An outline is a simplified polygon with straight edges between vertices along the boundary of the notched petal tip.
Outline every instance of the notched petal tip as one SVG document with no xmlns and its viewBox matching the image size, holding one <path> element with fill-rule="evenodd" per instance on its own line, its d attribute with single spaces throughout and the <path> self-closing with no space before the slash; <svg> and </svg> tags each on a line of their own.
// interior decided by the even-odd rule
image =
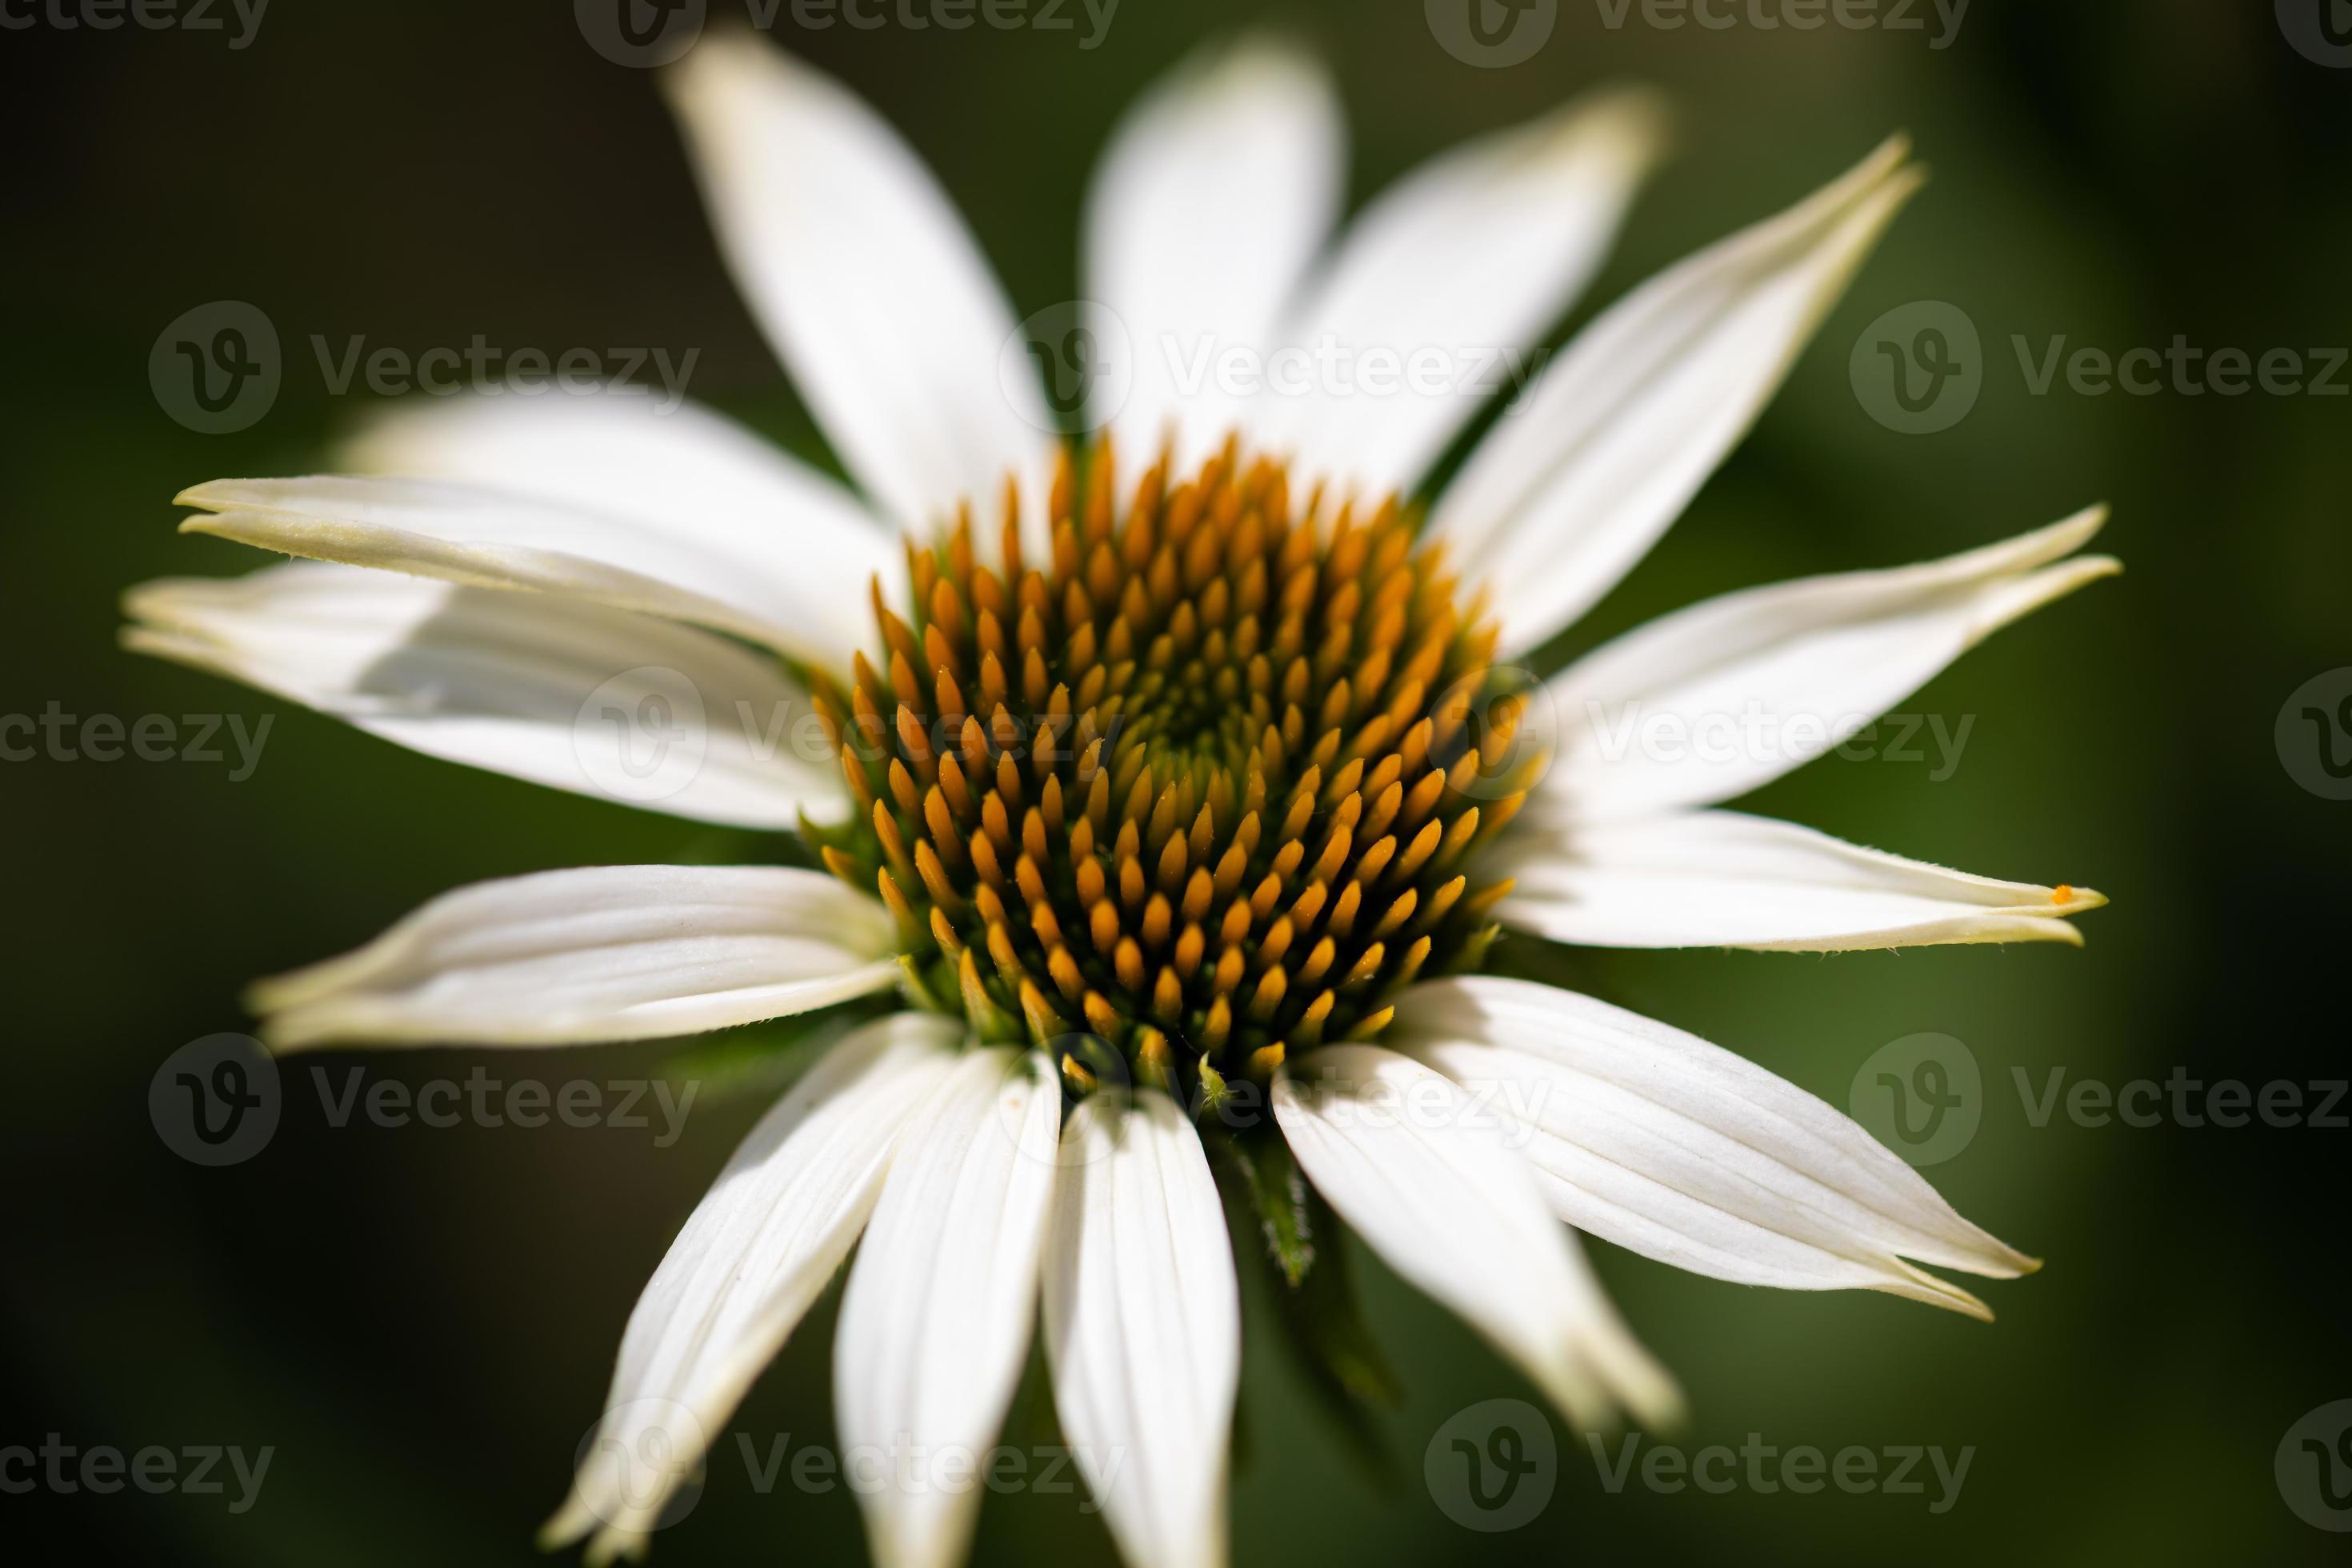
<svg viewBox="0 0 2352 1568">
<path fill-rule="evenodd" d="M 173 497 L 173 505 L 202 509 L 212 511 L 223 510 L 236 504 L 258 481 L 224 478 L 205 481 L 185 488 Z"/>
</svg>

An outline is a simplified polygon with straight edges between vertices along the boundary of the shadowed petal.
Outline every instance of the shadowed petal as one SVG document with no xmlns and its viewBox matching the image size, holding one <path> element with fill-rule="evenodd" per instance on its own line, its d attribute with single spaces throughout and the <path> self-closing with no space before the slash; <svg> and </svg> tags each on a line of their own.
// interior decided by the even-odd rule
<svg viewBox="0 0 2352 1568">
<path fill-rule="evenodd" d="M 1666 1026 L 1577 994 L 1529 982 L 1474 975 L 1418 985 L 1402 995 L 1389 1039 L 1476 1093 L 1506 1120 L 1556 1214 L 1576 1226 L 1663 1261 L 1714 1278 L 1795 1289 L 1874 1289 L 1990 1319 L 1991 1313 L 1970 1293 L 1901 1261 L 1906 1258 L 1994 1278 L 2013 1279 L 2040 1266 L 1960 1217 L 1918 1173 L 1832 1107 L 1738 1056 Z"/>
<path fill-rule="evenodd" d="M 1567 1232 L 1545 1207 L 1529 1170 L 1501 1139 L 1498 1122 L 1429 1067 L 1378 1047 L 1349 1044 L 1310 1052 L 1295 1076 L 1276 1079 L 1272 1098 L 1279 1125 L 1307 1175 L 1351 1228 L 1402 1277 L 1463 1316 L 1531 1377 L 1571 1419 L 1586 1426 L 1606 1425 L 1620 1403 L 1654 1426 L 1675 1419 L 1681 1400 L 1671 1380 L 1625 1329 Z"/>
<path fill-rule="evenodd" d="M 798 1014 L 891 986 L 897 976 L 895 928 L 883 906 L 822 873 L 779 867 L 632 866 L 572 868 L 475 884 L 430 900 L 363 949 L 255 985 L 250 999 L 270 1045 L 283 1050 L 333 1042 L 538 1046 L 668 1037 Z"/>
</svg>

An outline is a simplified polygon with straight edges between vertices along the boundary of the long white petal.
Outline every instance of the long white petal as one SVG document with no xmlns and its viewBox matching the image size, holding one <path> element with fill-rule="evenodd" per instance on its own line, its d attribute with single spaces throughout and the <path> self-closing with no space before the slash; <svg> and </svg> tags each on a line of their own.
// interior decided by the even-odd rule
<svg viewBox="0 0 2352 1568">
<path fill-rule="evenodd" d="M 243 681 L 426 754 L 590 795 L 698 820 L 763 828 L 791 828 L 803 812 L 822 823 L 840 819 L 848 803 L 805 692 L 776 664 L 721 637 L 677 623 L 547 596 L 495 592 L 361 568 L 306 562 L 274 566 L 235 579 L 163 579 L 128 593 L 125 646 Z"/>
<path fill-rule="evenodd" d="M 1906 1258 L 1995 1278 L 2015 1278 L 2040 1266 L 1960 1217 L 1919 1174 L 1832 1107 L 1733 1053 L 1635 1014 L 1544 984 L 1492 977 L 1463 977 L 1416 986 L 1402 995 L 1388 1039 L 1475 1091 L 1509 1121 L 1559 1217 L 1606 1239 L 1695 1272 L 1742 1283 L 1802 1289 L 1874 1289 L 1990 1318 L 1973 1295 L 1900 1260 Z"/>
<path fill-rule="evenodd" d="M 1527 355 L 1599 267 L 1640 182 L 1661 153 L 1665 114 L 1651 94 L 1621 90 L 1570 105 L 1532 122 L 1479 138 L 1428 162 L 1383 192 L 1349 227 L 1335 256 L 1284 325 L 1282 338 L 1300 352 L 1340 356 L 1332 372 L 1312 378 L 1304 395 L 1275 392 L 1261 396 L 1252 416 L 1252 437 L 1294 452 L 1303 475 L 1335 478 L 1343 489 L 1371 499 L 1410 489 L 1481 404 L 1531 369 Z M 1434 384 L 1419 386 L 1394 368 L 1444 364 Z M 1392 359 L 1393 391 L 1369 383 L 1378 355 Z"/>
<path fill-rule="evenodd" d="M 874 1560 L 882 1568 L 950 1568 L 963 1559 L 982 1496 L 988 1455 L 1026 1360 L 1039 1288 L 1039 1266 L 1057 1158 L 1061 1102 L 1059 1087 L 1039 1056 L 982 1049 L 962 1059 L 908 1129 L 850 1273 L 835 1347 L 837 1422 L 845 1451 L 868 1476 L 850 1478 L 866 1513 Z"/>
<path fill-rule="evenodd" d="M 472 484 L 373 476 L 315 476 L 299 478 L 216 480 L 193 487 L 174 499 L 205 512 L 182 521 L 181 531 L 216 535 L 286 554 L 429 577 L 477 587 L 540 593 L 693 622 L 811 659 L 834 660 L 844 651 L 829 636 L 816 636 L 798 606 L 812 592 L 863 593 L 863 582 L 814 583 L 793 562 L 789 542 L 680 536 L 660 523 L 578 509 Z"/>
<path fill-rule="evenodd" d="M 1197 1133 L 1180 1108 L 1164 1096 L 1146 1090 L 1124 1111 L 1111 1094 L 1094 1095 L 1071 1114 L 1065 1131 L 1044 1279 L 1047 1345 L 1062 1427 L 1129 1568 L 1219 1568 L 1227 1559 L 1227 1447 L 1238 1379 L 1240 1327 L 1237 1282 L 1220 1200 Z"/>
<path fill-rule="evenodd" d="M 758 1373 L 772 1359 L 855 1243 L 877 1197 L 904 1127 L 951 1066 L 960 1025 L 934 1016 L 899 1013 L 845 1036 L 756 1126 L 680 1231 L 629 1318 L 601 1426 L 564 1503 L 542 1531 L 542 1545 L 551 1550 L 594 1532 L 590 1562 L 640 1549 L 677 1483 L 693 1471 Z"/>
<path fill-rule="evenodd" d="M 2045 939 L 2081 944 L 2082 935 L 2065 918 L 2105 904 L 2105 898 L 2088 888 L 2018 883 L 1974 876 L 1846 843 L 1795 824 L 1726 811 L 1678 811 L 1653 817 L 1585 823 L 1540 804 L 1517 820 L 1496 851 L 1491 868 L 1516 879 L 1513 889 L 1496 910 L 1498 920 L 1555 941 L 1603 947 L 1718 946 L 1819 952 Z"/>
<path fill-rule="evenodd" d="M 1601 596 L 1656 541 L 1756 418 L 1874 242 L 1921 179 L 1899 137 L 1803 203 L 1691 257 L 1635 290 L 1595 320 L 1547 372 L 1538 391 L 1480 446 L 1433 513 L 1433 531 L 1492 592 L 1508 647 L 1537 647 Z"/>
<path fill-rule="evenodd" d="M 800 637 L 802 654 L 845 669 L 850 653 L 874 635 L 863 590 L 877 574 L 893 604 L 900 597 L 906 565 L 893 530 L 877 521 L 844 487 L 728 418 L 692 402 L 667 409 L 655 396 L 621 394 L 523 395 L 505 390 L 404 403 L 373 421 L 343 449 L 343 465 L 356 472 L 465 481 L 643 522 L 664 538 L 694 544 L 742 568 L 765 609 Z"/>
<path fill-rule="evenodd" d="M 1328 76 L 1315 59 L 1286 43 L 1253 39 L 1186 60 L 1137 102 L 1117 129 L 1092 180 L 1085 221 L 1085 289 L 1091 301 L 1108 310 L 1134 358 L 1134 375 L 1111 429 L 1130 464 L 1150 464 L 1172 434 L 1179 471 L 1197 463 L 1222 441 L 1241 404 L 1219 390 L 1216 357 L 1233 351 L 1260 355 L 1273 346 L 1278 317 L 1331 226 L 1341 196 L 1346 156 L 1345 121 Z"/>
<path fill-rule="evenodd" d="M 1034 380 L 1000 376 L 1000 361 L 1016 323 L 1003 294 L 962 220 L 919 159 L 884 121 L 833 79 L 740 29 L 712 32 L 663 78 L 685 132 L 719 238 L 737 283 L 846 468 L 883 510 L 904 528 L 927 531 L 950 519 L 959 500 L 992 504 L 1009 473 L 1042 487 L 1054 425 Z"/>
<path fill-rule="evenodd" d="M 250 996 L 268 1043 L 281 1050 L 336 1042 L 538 1046 L 667 1037 L 803 1013 L 891 985 L 896 931 L 884 907 L 822 873 L 780 867 L 625 866 L 566 869 L 479 883 L 435 898 L 361 950 L 255 985 Z"/>
<path fill-rule="evenodd" d="M 1619 816 L 1719 802 L 1744 794 L 1843 743 L 1985 637 L 2012 621 L 2121 567 L 2109 556 L 2067 556 L 2092 539 L 2105 521 L 2105 508 L 2095 509 L 2000 543 L 1907 568 L 1821 576 L 1726 595 L 1650 622 L 1582 658 L 1542 689 L 1561 736 L 1559 759 L 1541 787 L 1581 816 Z"/>
<path fill-rule="evenodd" d="M 1505 1143 L 1501 1121 L 1430 1068 L 1378 1047 L 1350 1045 L 1327 1047 L 1302 1058 L 1296 1076 L 1276 1079 L 1272 1097 L 1279 1126 L 1307 1177 L 1344 1219 L 1398 1274 L 1471 1322 L 1580 1425 L 1605 1425 L 1620 1402 L 1653 1425 L 1672 1421 L 1680 1405 L 1673 1382 L 1623 1327 L 1572 1241 L 1548 1210 L 1528 1169 Z"/>
</svg>

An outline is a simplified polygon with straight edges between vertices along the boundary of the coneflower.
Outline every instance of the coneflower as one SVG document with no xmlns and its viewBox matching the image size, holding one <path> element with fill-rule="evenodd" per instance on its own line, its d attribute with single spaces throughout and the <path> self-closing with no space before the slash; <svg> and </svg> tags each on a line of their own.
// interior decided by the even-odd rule
<svg viewBox="0 0 2352 1568">
<path fill-rule="evenodd" d="M 1189 66 L 1134 113 L 1103 164 L 1087 226 L 1094 317 L 1144 339 L 1126 399 L 1062 443 L 1040 393 L 1002 378 L 1012 314 L 941 194 L 888 129 L 833 82 L 738 34 L 709 37 L 668 75 L 733 267 L 865 499 L 705 412 L 620 398 L 487 399 L 394 415 L 353 449 L 360 476 L 199 485 L 186 526 L 306 558 L 232 582 L 171 581 L 133 590 L 130 646 L 230 674 L 432 754 L 709 821 L 800 833 L 799 866 L 585 868 L 478 885 L 436 899 L 362 951 L 254 988 L 274 1047 L 457 1041 L 524 1047 L 670 1037 L 845 1005 L 866 1009 L 757 1127 L 688 1221 L 629 1320 L 600 1431 L 547 1538 L 631 1552 L 853 1247 L 835 1353 L 841 1439 L 911 1463 L 860 1494 L 877 1561 L 951 1564 L 965 1552 L 981 1495 L 971 1464 L 1002 1426 L 1040 1311 L 1061 1425 L 1124 1555 L 1137 1564 L 1220 1563 L 1241 1322 L 1216 1164 L 1257 1207 L 1285 1289 L 1312 1281 L 1339 1224 L 1487 1336 L 1577 1422 L 1670 1418 L 1680 1395 L 1601 1295 L 1570 1226 L 1714 1278 L 1795 1289 L 1870 1288 L 1989 1317 L 1978 1299 L 1917 1265 L 2013 1278 L 2036 1264 L 1966 1221 L 1846 1116 L 1719 1047 L 1565 989 L 1479 973 L 1499 931 L 1584 944 L 1830 950 L 2053 937 L 2098 894 L 1968 876 L 1716 806 L 1840 744 L 1991 630 L 2103 574 L 2097 510 L 1948 560 L 1736 593 L 1643 626 L 1541 682 L 1513 667 L 1622 577 L 1737 442 L 1917 177 L 1898 141 L 1805 202 L 1681 263 L 1602 314 L 1433 497 L 1430 474 L 1479 405 L 1475 392 L 1239 400 L 1180 374 L 1204 348 L 1534 343 L 1591 271 L 1657 146 L 1655 106 L 1622 92 L 1453 153 L 1388 192 L 1318 260 L 1340 184 L 1339 111 L 1312 62 L 1263 43 Z M 581 721 L 612 704 L 660 716 L 688 762 L 642 790 L 628 727 Z M 1684 731 L 1768 734 L 1771 742 L 1647 747 L 1626 739 L 1661 716 Z M 771 718 L 812 720 L 814 743 L 777 746 Z"/>
</svg>

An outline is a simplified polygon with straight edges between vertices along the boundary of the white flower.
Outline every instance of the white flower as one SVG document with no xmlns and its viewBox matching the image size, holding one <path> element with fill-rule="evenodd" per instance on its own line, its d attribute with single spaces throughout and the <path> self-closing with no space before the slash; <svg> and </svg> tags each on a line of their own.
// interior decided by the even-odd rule
<svg viewBox="0 0 2352 1568">
<path fill-rule="evenodd" d="M 1493 662 L 1543 643 L 1630 570 L 1741 437 L 1917 177 L 1897 141 L 1796 206 L 1685 260 L 1601 314 L 1417 518 L 1384 498 L 1413 494 L 1484 400 L 1470 385 L 1239 394 L 1185 370 L 1227 350 L 1530 348 L 1594 269 L 1660 140 L 1655 106 L 1623 93 L 1455 150 L 1384 193 L 1333 243 L 1344 133 L 1323 73 L 1283 46 L 1251 43 L 1187 67 L 1133 111 L 1101 163 L 1086 225 L 1091 322 L 1137 346 L 1108 445 L 1062 447 L 1042 392 L 1001 375 L 1013 312 L 947 200 L 898 138 L 836 84 L 745 36 L 718 36 L 667 74 L 729 263 L 861 493 L 854 494 L 707 411 L 623 398 L 493 399 L 395 413 L 353 448 L 359 477 L 218 481 L 186 491 L 190 527 L 307 559 L 231 582 L 155 583 L 131 595 L 131 646 L 227 673 L 429 753 L 589 794 L 632 772 L 630 729 L 579 722 L 601 690 L 662 710 L 693 762 L 653 804 L 695 819 L 802 832 L 829 869 L 609 867 L 522 877 L 448 894 L 359 952 L 256 988 L 276 1047 L 450 1040 L 521 1047 L 676 1036 L 864 1000 L 869 1011 L 761 1123 L 689 1220 L 628 1321 L 599 1446 L 548 1535 L 630 1552 L 858 1238 L 835 1352 L 843 1443 L 940 1456 L 992 1442 L 1041 1310 L 1063 1426 L 1129 1562 L 1222 1562 L 1225 1449 L 1240 1366 L 1236 1271 L 1209 1157 L 1217 1144 L 1295 1165 L 1376 1254 L 1472 1322 L 1578 1421 L 1670 1418 L 1679 1395 L 1600 1293 L 1570 1226 L 1713 1278 L 1795 1289 L 1870 1288 L 1989 1316 L 1977 1299 L 1917 1265 L 2010 1279 L 2035 1263 L 1959 1217 L 1919 1176 L 1828 1105 L 1717 1047 L 1577 994 L 1476 973 L 1496 921 L 1563 942 L 1813 950 L 2075 936 L 2093 892 L 1974 878 L 1717 807 L 1842 742 L 1997 627 L 2106 572 L 2095 511 L 1951 560 L 1731 594 L 1628 635 L 1528 690 Z M 980 1494 L 931 1477 L 863 1490 L 876 1558 L 896 1565 L 959 1561 Z M 1670 749 L 1623 743 L 1643 714 L 1747 739 Z M 824 746 L 778 745 L 770 715 L 816 714 Z M 1110 452 L 1160 458 L 1126 491 Z"/>
</svg>

